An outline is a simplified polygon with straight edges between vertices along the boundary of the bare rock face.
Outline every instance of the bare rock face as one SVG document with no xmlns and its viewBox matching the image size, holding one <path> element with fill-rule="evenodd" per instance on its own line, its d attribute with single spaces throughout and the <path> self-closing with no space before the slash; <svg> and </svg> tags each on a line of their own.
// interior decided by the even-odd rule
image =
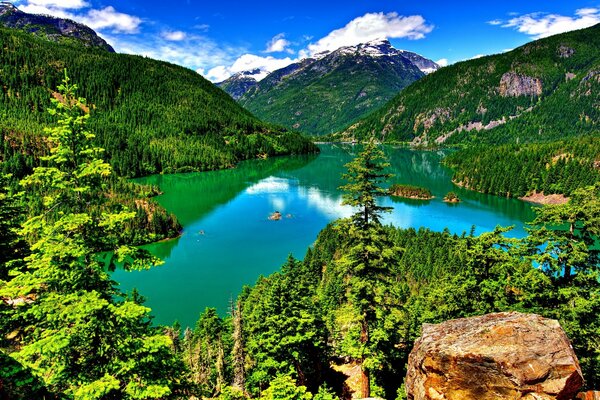
<svg viewBox="0 0 600 400">
<path fill-rule="evenodd" d="M 565 45 L 560 45 L 557 50 L 559 57 L 564 58 L 570 58 L 575 52 L 575 50 L 574 49 L 570 47 Z"/>
<path fill-rule="evenodd" d="M 423 325 L 423 333 L 416 343 L 410 355 L 406 383 L 408 400 L 498 400 L 502 399 L 551 400 L 569 400 L 574 398 L 583 384 L 583 379 L 579 364 L 568 339 L 557 321 L 543 318 L 533 314 L 511 313 L 497 313 L 448 321 L 437 325 L 427 324 Z"/>
<path fill-rule="evenodd" d="M 531 96 L 538 96 L 542 94 L 542 83 L 541 79 L 519 74 L 512 72 L 504 73 L 501 78 L 499 90 L 501 96 L 506 97 Z"/>
</svg>

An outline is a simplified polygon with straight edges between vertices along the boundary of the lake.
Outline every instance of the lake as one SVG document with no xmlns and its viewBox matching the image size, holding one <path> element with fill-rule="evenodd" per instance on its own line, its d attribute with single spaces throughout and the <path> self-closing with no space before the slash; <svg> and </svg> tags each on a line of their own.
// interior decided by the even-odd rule
<svg viewBox="0 0 600 400">
<path fill-rule="evenodd" d="M 146 305 L 152 308 L 155 323 L 169 325 L 177 320 L 184 326 L 193 327 L 201 311 L 208 307 L 215 307 L 223 316 L 227 313 L 231 302 L 245 285 L 252 285 L 260 275 L 267 275 L 278 270 L 290 253 L 301 259 L 321 230 L 331 221 L 352 215 L 352 208 L 341 205 L 342 193 L 338 188 L 345 183 L 341 177 L 345 170 L 344 165 L 356 156 L 361 147 L 348 145 L 320 145 L 320 155 L 285 157 L 241 162 L 236 169 L 210 172 L 152 176 L 138 179 L 137 182 L 159 185 L 164 194 L 156 198 L 158 202 L 175 214 L 185 229 L 179 238 L 146 246 L 151 252 L 165 261 L 163 265 L 147 271 L 127 272 L 119 269 L 112 275 L 124 292 L 136 287 L 147 300 Z M 469 232 L 474 225 L 477 233 L 493 230 L 495 226 L 516 226 L 509 236 L 520 237 L 525 235 L 524 224 L 534 218 L 533 206 L 522 201 L 481 194 L 456 187 L 451 183 L 452 171 L 440 164 L 444 152 L 420 151 L 386 146 L 384 150 L 391 164 L 389 171 L 395 175 L 390 182 L 415 185 L 428 188 L 436 198 L 426 201 L 392 198 L 383 198 L 381 204 L 394 207 L 393 212 L 385 216 L 384 223 L 402 227 L 426 227 L 438 231 L 448 228 L 453 233 Z M 455 191 L 463 201 L 458 204 L 448 204 L 441 201 L 448 191 Z M 282 214 L 282 220 L 274 221 L 267 218 L 276 210 Z"/>
</svg>

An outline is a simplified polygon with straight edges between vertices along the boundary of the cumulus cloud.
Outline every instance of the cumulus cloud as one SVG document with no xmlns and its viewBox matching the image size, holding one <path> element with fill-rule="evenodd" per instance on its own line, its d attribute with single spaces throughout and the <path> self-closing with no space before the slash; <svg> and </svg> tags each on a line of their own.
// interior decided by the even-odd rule
<svg viewBox="0 0 600 400">
<path fill-rule="evenodd" d="M 69 19 L 80 22 L 98 31 L 105 30 L 109 30 L 114 33 L 124 33 L 128 34 L 137 33 L 142 22 L 141 18 L 116 11 L 114 7 L 110 6 L 100 9 L 90 9 L 85 12 L 78 11 L 84 8 L 89 8 L 89 3 L 82 0 L 27 0 L 19 3 L 19 9 L 27 13 L 51 15 L 56 17 Z"/>
<path fill-rule="evenodd" d="M 594 25 L 600 23 L 600 9 L 596 8 L 583 8 L 575 11 L 574 16 L 566 16 L 557 14 L 537 13 L 533 13 L 514 17 L 502 24 L 503 28 L 513 28 L 520 32 L 527 34 L 537 39 L 574 30 L 586 28 Z M 493 25 L 493 21 L 487 22 Z"/>
<path fill-rule="evenodd" d="M 155 59 L 166 61 L 185 66 L 194 70 L 201 74 L 217 65 L 226 65 L 232 62 L 232 54 L 238 54 L 244 49 L 219 44 L 203 36 L 186 33 L 186 37 L 180 41 L 168 40 L 158 33 L 146 35 L 105 35 L 105 39 L 119 52 L 140 55 Z"/>
<path fill-rule="evenodd" d="M 449 65 L 449 62 L 447 58 L 443 58 L 436 61 L 434 62 L 437 64 L 441 67 L 445 67 L 445 66 Z"/>
<path fill-rule="evenodd" d="M 83 0 L 29 0 L 25 3 L 32 6 L 53 8 L 62 9 L 79 9 L 89 7 L 89 3 Z"/>
<path fill-rule="evenodd" d="M 108 6 L 102 9 L 93 9 L 89 11 L 86 16 L 80 18 L 83 23 L 97 30 L 111 29 L 114 33 L 137 33 L 142 20 L 138 17 L 116 11 L 113 6 Z"/>
<path fill-rule="evenodd" d="M 205 75 L 205 77 L 214 82 L 220 82 L 226 79 L 235 73 L 257 69 L 261 70 L 263 73 L 254 77 L 259 80 L 265 77 L 268 73 L 292 64 L 295 60 L 288 57 L 282 59 L 273 57 L 271 56 L 263 57 L 251 54 L 244 54 L 236 60 L 232 65 L 228 67 L 221 65 L 210 69 Z"/>
<path fill-rule="evenodd" d="M 265 52 L 268 53 L 288 51 L 288 52 L 292 51 L 287 47 L 292 43 L 285 39 L 285 33 L 281 33 L 274 36 L 267 44 Z"/>
<path fill-rule="evenodd" d="M 160 34 L 165 40 L 172 41 L 181 41 L 185 39 L 187 35 L 185 32 L 181 31 L 164 31 Z"/>
<path fill-rule="evenodd" d="M 344 27 L 331 32 L 326 36 L 314 43 L 309 44 L 307 49 L 304 54 L 311 55 L 325 51 L 332 51 L 344 46 L 350 46 L 381 38 L 405 38 L 415 40 L 424 38 L 426 34 L 433 30 L 433 25 L 427 24 L 424 18 L 419 15 L 407 16 L 402 16 L 395 12 L 387 13 L 379 12 L 381 13 L 368 13 L 351 21 Z"/>
</svg>

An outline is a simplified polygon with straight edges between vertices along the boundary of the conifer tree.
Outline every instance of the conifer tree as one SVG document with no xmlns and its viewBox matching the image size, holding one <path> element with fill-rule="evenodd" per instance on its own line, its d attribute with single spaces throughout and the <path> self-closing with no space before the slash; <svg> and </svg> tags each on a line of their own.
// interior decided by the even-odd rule
<svg viewBox="0 0 600 400">
<path fill-rule="evenodd" d="M 10 280 L 0 284 L 0 296 L 13 306 L 11 319 L 18 325 L 11 357 L 30 369 L 54 393 L 78 399 L 97 399 L 109 397 L 132 399 L 167 398 L 176 388 L 180 367 L 172 352 L 170 338 L 150 326 L 147 308 L 134 299 L 125 299 L 115 287 L 106 270 L 120 263 L 127 268 L 145 268 L 159 262 L 146 252 L 118 242 L 116 233 L 136 214 L 125 209 L 119 212 L 94 215 L 85 212 L 88 203 L 104 201 L 93 194 L 95 189 L 102 187 L 111 174 L 111 167 L 101 159 L 102 150 L 92 145 L 93 135 L 85 128 L 88 117 L 85 100 L 75 96 L 76 86 L 71 84 L 65 72 L 63 83 L 58 88 L 59 93 L 50 112 L 58 121 L 58 125 L 47 130 L 51 149 L 42 166 L 35 169 L 33 174 L 22 180 L 22 185 L 32 187 L 43 199 L 43 211 L 23 223 L 20 234 L 30 242 L 30 255 L 25 258 L 25 268 Z M 55 211 L 64 204 L 69 204 L 69 212 Z"/>
<path fill-rule="evenodd" d="M 347 253 L 337 261 L 343 272 L 346 285 L 346 299 L 351 308 L 360 331 L 355 336 L 351 331 L 347 334 L 342 345 L 361 364 L 361 398 L 370 398 L 371 384 L 370 374 L 372 370 L 377 369 L 381 363 L 377 347 L 389 338 L 386 334 L 375 339 L 371 335 L 378 324 L 382 322 L 384 314 L 393 315 L 396 311 L 390 309 L 392 302 L 388 302 L 393 285 L 390 281 L 392 269 L 397 262 L 399 250 L 391 241 L 381 223 L 381 214 L 390 211 L 391 207 L 384 207 L 377 204 L 377 198 L 386 195 L 386 191 L 380 185 L 392 176 L 384 171 L 388 164 L 382 151 L 376 147 L 375 141 L 369 141 L 357 158 L 346 165 L 348 172 L 343 176 L 349 183 L 341 188 L 346 191 L 343 203 L 357 208 L 357 212 L 353 215 L 347 232 L 349 243 Z"/>
</svg>

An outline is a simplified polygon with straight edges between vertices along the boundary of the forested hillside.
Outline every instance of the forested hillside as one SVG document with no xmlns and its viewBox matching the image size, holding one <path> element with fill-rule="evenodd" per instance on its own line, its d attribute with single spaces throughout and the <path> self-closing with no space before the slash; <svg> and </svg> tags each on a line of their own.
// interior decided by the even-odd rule
<svg viewBox="0 0 600 400">
<path fill-rule="evenodd" d="M 16 168 L 10 171 L 20 176 L 31 170 L 36 158 L 47 151 L 41 133 L 51 120 L 45 111 L 50 104 L 49 100 L 67 68 L 73 81 L 80 83 L 79 95 L 88 99 L 91 116 L 89 127 L 97 136 L 97 144 L 106 149 L 106 156 L 117 173 L 123 176 L 137 176 L 155 173 L 214 169 L 232 167 L 238 160 L 273 155 L 317 151 L 314 146 L 298 134 L 263 123 L 235 103 L 230 97 L 193 71 L 179 66 L 138 56 L 110 53 L 100 49 L 75 47 L 57 44 L 13 30 L 0 29 L 0 84 L 3 90 L 0 96 L 2 151 L 2 159 Z"/>
<path fill-rule="evenodd" d="M 416 145 L 433 145 L 463 143 L 516 143 L 549 141 L 571 136 L 597 133 L 600 128 L 600 24 L 590 28 L 558 35 L 534 41 L 509 52 L 462 62 L 443 68 L 408 87 L 385 106 L 342 132 L 340 137 L 361 139 L 373 136 L 380 140 L 411 142 Z"/>
<path fill-rule="evenodd" d="M 92 29 L 82 24 L 71 20 L 59 18 L 47 15 L 38 15 L 26 13 L 20 10 L 11 3 L 4 1 L 0 3 L 0 26 L 13 29 L 21 30 L 51 41 L 76 46 L 95 47 L 114 52 L 114 49 Z"/>
<path fill-rule="evenodd" d="M 547 143 L 519 145 L 509 144 L 498 146 L 476 146 L 463 149 L 451 154 L 445 159 L 445 163 L 455 170 L 453 180 L 458 184 L 480 192 L 503 196 L 521 197 L 534 192 L 549 194 L 562 194 L 568 197 L 577 189 L 600 182 L 600 138 L 586 137 Z"/>
</svg>

